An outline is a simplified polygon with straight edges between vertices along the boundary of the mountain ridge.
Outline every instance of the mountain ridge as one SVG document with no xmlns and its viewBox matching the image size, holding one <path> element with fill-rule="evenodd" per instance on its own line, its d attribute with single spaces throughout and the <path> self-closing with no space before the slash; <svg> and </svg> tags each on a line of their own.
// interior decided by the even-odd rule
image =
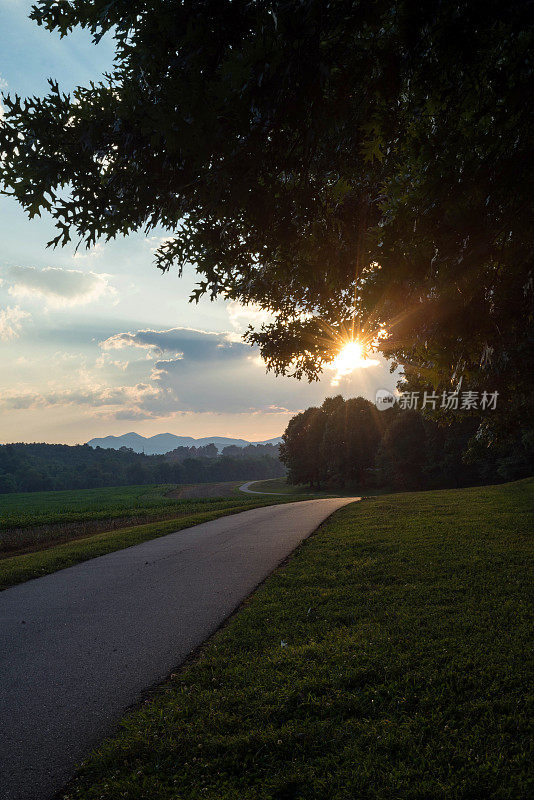
<svg viewBox="0 0 534 800">
<path fill-rule="evenodd" d="M 163 454 L 181 446 L 190 447 L 201 447 L 213 443 L 220 452 L 225 447 L 232 445 L 240 447 L 245 447 L 252 444 L 277 444 L 281 443 L 281 436 L 266 440 L 253 442 L 248 440 L 218 436 L 204 437 L 196 439 L 189 436 L 180 436 L 169 433 L 156 434 L 150 437 L 145 437 L 134 432 L 130 432 L 125 434 L 117 436 L 96 437 L 88 441 L 88 445 L 94 448 L 99 447 L 106 449 L 120 449 L 120 447 L 128 447 L 139 453 L 144 452 L 148 455 Z"/>
</svg>

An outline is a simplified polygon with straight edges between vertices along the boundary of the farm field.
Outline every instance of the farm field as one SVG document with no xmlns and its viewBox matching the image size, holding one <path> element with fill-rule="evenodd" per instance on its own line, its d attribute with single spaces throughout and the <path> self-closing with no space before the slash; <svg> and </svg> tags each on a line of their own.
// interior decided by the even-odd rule
<svg viewBox="0 0 534 800">
<path fill-rule="evenodd" d="M 16 527 L 20 528 L 43 524 L 77 521 L 81 519 L 93 519 L 121 517 L 129 514 L 158 513 L 176 509 L 178 498 L 166 497 L 169 492 L 177 489 L 176 485 L 143 485 L 132 486 L 106 487 L 91 489 L 4 494 L 0 496 L 0 530 Z"/>
<path fill-rule="evenodd" d="M 239 492 L 239 487 L 245 482 L 241 480 L 239 481 L 232 481 L 208 483 L 203 483 L 182 485 L 178 486 L 170 492 L 168 496 L 172 498 L 179 499 L 230 497 L 242 497 L 243 493 Z"/>
<path fill-rule="evenodd" d="M 65 542 L 94 533 L 172 518 L 179 518 L 208 510 L 214 511 L 227 507 L 229 498 L 233 498 L 230 505 L 250 504 L 252 499 L 237 491 L 217 492 L 209 494 L 210 488 L 221 484 L 206 484 L 205 495 L 172 497 L 168 495 L 177 489 L 174 485 L 104 487 L 97 489 L 8 494 L 0 495 L 0 557 L 50 546 L 59 542 Z M 180 492 L 187 492 L 188 487 L 179 487 Z"/>
<path fill-rule="evenodd" d="M 101 744 L 63 795 L 66 800 L 141 800 L 203 797 L 209 800 L 311 798 L 389 800 L 492 798 L 496 800 L 527 800 L 533 793 L 529 731 L 532 708 L 532 547 L 534 479 L 498 486 L 386 495 L 350 505 L 333 515 L 204 647 L 198 658 L 181 669 L 142 707 L 125 718 L 118 734 Z"/>
</svg>

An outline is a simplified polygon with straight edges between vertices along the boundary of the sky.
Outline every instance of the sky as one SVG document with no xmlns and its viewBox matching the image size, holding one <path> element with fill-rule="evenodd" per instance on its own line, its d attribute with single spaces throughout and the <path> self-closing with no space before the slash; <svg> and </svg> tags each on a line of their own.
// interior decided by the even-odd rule
<svg viewBox="0 0 534 800">
<path fill-rule="evenodd" d="M 56 232 L 49 216 L 29 220 L 13 198 L 0 197 L 0 442 L 29 441 L 82 443 L 94 437 L 133 431 L 145 436 L 166 432 L 197 437 L 220 435 L 259 441 L 281 435 L 293 414 L 340 392 L 345 397 L 361 395 L 373 400 L 378 388 L 394 389 L 396 378 L 381 358 L 340 377 L 334 367 L 326 370 L 319 382 L 310 383 L 267 373 L 257 351 L 243 343 L 240 336 L 249 324 L 261 324 L 263 312 L 228 302 L 203 300 L 198 305 L 187 302 L 196 281 L 193 267 L 180 279 L 176 273 L 161 274 L 153 263 L 153 252 L 167 232 L 155 230 L 148 237 L 141 231 L 111 243 L 98 243 L 93 250 L 75 250 L 75 245 L 53 251 L 45 246 Z M 0 0 L 0 92 L 24 96 L 46 93 L 48 76 L 57 79 L 63 92 L 99 79 L 113 61 L 113 40 L 108 37 L 95 46 L 84 31 L 76 31 L 62 40 L 27 19 L 32 3 L 25 0 Z"/>
</svg>

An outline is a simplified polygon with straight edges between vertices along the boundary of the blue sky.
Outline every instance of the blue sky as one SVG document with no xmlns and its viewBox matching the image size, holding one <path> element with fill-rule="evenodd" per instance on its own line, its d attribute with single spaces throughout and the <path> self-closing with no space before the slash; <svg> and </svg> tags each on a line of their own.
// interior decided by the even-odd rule
<svg viewBox="0 0 534 800">
<path fill-rule="evenodd" d="M 334 394 L 374 396 L 376 388 L 393 388 L 395 381 L 384 362 L 354 371 L 333 386 L 334 371 L 328 369 L 321 381 L 311 384 L 268 374 L 257 353 L 239 340 L 249 322 L 261 323 L 262 313 L 230 303 L 202 301 L 197 305 L 187 303 L 195 281 L 193 269 L 181 279 L 175 274 L 162 275 L 152 264 L 153 252 L 165 232 L 139 233 L 112 243 L 99 243 L 94 250 L 75 253 L 74 246 L 60 250 L 45 249 L 55 230 L 48 217 L 29 221 L 12 198 L 0 197 L 0 441 L 83 442 L 92 437 L 136 431 L 146 436 L 165 431 L 191 436 L 226 435 L 258 440 L 280 435 L 293 414 Z M 63 39 L 40 28 L 27 18 L 32 3 L 21 0 L 0 0 L 0 91 L 25 95 L 46 93 L 48 76 L 56 78 L 64 92 L 98 78 L 113 62 L 113 40 L 105 39 L 96 47 L 82 30 Z"/>
</svg>

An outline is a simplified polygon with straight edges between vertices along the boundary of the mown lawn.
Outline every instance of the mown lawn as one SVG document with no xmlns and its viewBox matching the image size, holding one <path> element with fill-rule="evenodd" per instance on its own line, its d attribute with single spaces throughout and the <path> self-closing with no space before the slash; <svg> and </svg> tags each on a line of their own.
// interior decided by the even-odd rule
<svg viewBox="0 0 534 800">
<path fill-rule="evenodd" d="M 320 491 L 311 491 L 308 485 L 294 485 L 288 484 L 286 477 L 269 479 L 255 481 L 250 488 L 255 491 L 295 496 L 295 499 L 303 499 L 304 497 L 315 498 L 325 498 L 343 496 L 364 496 L 371 495 L 376 496 L 390 492 L 386 490 L 359 486 L 356 485 L 343 487 L 331 485 L 326 487 Z"/>
<path fill-rule="evenodd" d="M 64 797 L 81 800 L 201 800 L 375 799 L 388 800 L 520 800 L 534 796 L 528 734 L 532 710 L 532 508 L 533 480 L 503 486 L 385 496 L 350 506 L 334 515 L 205 647 L 199 658 L 174 676 L 151 701 L 125 719 L 117 736 L 106 741 L 89 760 Z"/>
</svg>

